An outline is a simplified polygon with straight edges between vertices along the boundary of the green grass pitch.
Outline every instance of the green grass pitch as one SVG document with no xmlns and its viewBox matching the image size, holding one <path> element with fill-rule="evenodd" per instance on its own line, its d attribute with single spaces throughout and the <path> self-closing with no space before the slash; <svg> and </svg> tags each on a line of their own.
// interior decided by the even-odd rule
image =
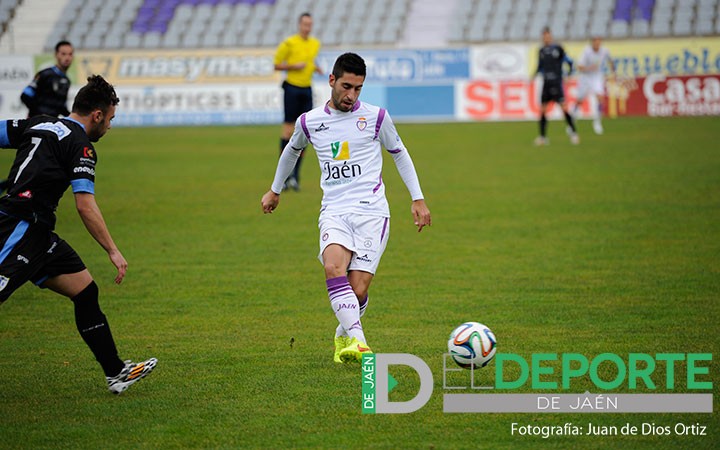
<svg viewBox="0 0 720 450">
<path fill-rule="evenodd" d="M 309 151 L 303 167 L 302 191 L 283 194 L 277 212 L 263 216 L 259 200 L 271 183 L 276 163 L 279 126 L 148 129 L 113 129 L 97 146 L 99 156 L 96 195 L 114 237 L 130 265 L 123 285 L 113 286 L 114 267 L 81 225 L 69 193 L 60 204 L 58 233 L 79 251 L 100 286 L 101 300 L 123 358 L 159 358 L 157 371 L 118 398 L 107 392 L 102 373 L 75 330 L 71 302 L 27 284 L 0 307 L 0 448 L 535 448 L 542 446 L 561 448 L 717 448 L 720 437 L 718 414 L 442 414 L 442 357 L 450 331 L 465 320 L 482 321 L 498 335 L 498 352 L 519 354 L 575 352 L 592 357 L 601 353 L 720 353 L 720 128 L 717 118 L 623 119 L 605 121 L 606 135 L 594 136 L 588 122 L 580 122 L 581 146 L 570 146 L 561 121 L 549 123 L 550 147 L 532 147 L 536 123 L 401 124 L 397 126 L 412 155 L 433 217 L 433 226 L 418 235 L 411 221 L 409 196 L 390 158 L 386 156 L 384 177 L 393 216 L 390 242 L 370 292 L 372 298 L 364 322 L 369 344 L 380 353 L 412 353 L 426 360 L 435 378 L 434 395 L 423 409 L 408 415 L 361 415 L 360 369 L 332 363 L 332 339 L 336 322 L 328 303 L 321 266 L 317 260 L 317 217 L 321 195 L 316 157 Z M 534 437 L 511 435 L 512 423 L 540 425 L 598 425 L 699 423 L 707 426 L 708 436 Z M 412 398 L 419 382 L 412 371 L 397 370 L 399 385 L 390 399 Z M 718 362 L 712 361 L 714 409 L 718 411 Z M 13 155 L 0 153 L 0 167 L 7 171 Z M 594 388 L 582 381 L 573 385 L 572 393 Z M 676 382 L 685 386 L 680 363 Z M 513 392 L 534 392 L 528 386 Z"/>
</svg>

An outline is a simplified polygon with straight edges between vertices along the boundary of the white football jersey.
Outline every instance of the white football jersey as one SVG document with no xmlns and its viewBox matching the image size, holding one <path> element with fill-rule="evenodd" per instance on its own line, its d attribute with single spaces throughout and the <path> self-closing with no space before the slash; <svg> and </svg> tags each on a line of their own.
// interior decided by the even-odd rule
<svg viewBox="0 0 720 450">
<path fill-rule="evenodd" d="M 324 193 L 321 208 L 321 215 L 326 214 L 338 215 L 350 213 L 389 217 L 390 213 L 382 177 L 383 158 L 381 145 L 392 155 L 414 201 L 423 198 L 412 161 L 389 115 L 385 109 L 357 100 L 351 111 L 344 112 L 324 106 L 316 108 L 300 116 L 296 122 L 294 133 L 288 144 L 296 151 L 311 144 L 316 152 L 321 171 L 320 183 Z"/>
<path fill-rule="evenodd" d="M 602 77 L 604 64 L 610 59 L 609 51 L 601 46 L 597 52 L 594 51 L 591 45 L 585 47 L 580 59 L 579 65 L 586 67 L 594 66 L 594 70 L 581 72 L 581 75 L 589 77 Z"/>
</svg>

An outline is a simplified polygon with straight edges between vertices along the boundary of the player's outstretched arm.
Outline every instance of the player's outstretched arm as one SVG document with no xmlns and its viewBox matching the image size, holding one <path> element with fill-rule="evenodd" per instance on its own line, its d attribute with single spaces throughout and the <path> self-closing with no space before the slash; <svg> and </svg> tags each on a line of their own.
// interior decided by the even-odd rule
<svg viewBox="0 0 720 450">
<path fill-rule="evenodd" d="M 282 191 L 284 182 L 292 171 L 302 150 L 295 150 L 288 144 L 283 151 L 279 160 L 274 179 L 270 190 L 264 194 L 261 200 L 262 208 L 265 214 L 273 212 L 277 207 L 279 203 L 279 196 Z"/>
<path fill-rule="evenodd" d="M 418 227 L 418 232 L 422 231 L 423 227 L 427 226 L 431 226 L 431 214 L 429 209 L 425 203 L 424 199 L 419 199 L 412 202 L 411 209 L 413 216 L 414 220 L 414 224 Z"/>
<path fill-rule="evenodd" d="M 304 114 L 296 120 L 295 128 L 290 140 L 283 150 L 278 162 L 273 182 L 269 191 L 264 194 L 261 200 L 262 208 L 265 214 L 273 212 L 277 207 L 279 203 L 279 196 L 283 189 L 284 182 L 292 172 L 304 148 L 309 142 L 306 137 L 302 128 L 301 122 L 304 116 Z"/>
<path fill-rule="evenodd" d="M 431 226 L 431 215 L 429 209 L 425 203 L 424 197 L 412 159 L 399 136 L 392 120 L 386 112 L 384 123 L 382 123 L 379 134 L 380 140 L 382 144 L 392 156 L 393 160 L 400 175 L 409 192 L 412 199 L 411 211 L 413 215 L 414 223 L 418 228 L 418 233 L 426 226 Z"/>
<path fill-rule="evenodd" d="M 102 247 L 108 254 L 111 261 L 118 271 L 115 281 L 116 284 L 120 284 L 125 276 L 128 266 L 127 262 L 115 244 L 110 234 L 100 210 L 96 202 L 93 194 L 80 192 L 75 194 L 76 208 L 86 228 L 91 235 Z"/>
<path fill-rule="evenodd" d="M 280 195 L 270 190 L 264 194 L 261 201 L 263 212 L 266 214 L 271 213 L 278 207 Z"/>
</svg>

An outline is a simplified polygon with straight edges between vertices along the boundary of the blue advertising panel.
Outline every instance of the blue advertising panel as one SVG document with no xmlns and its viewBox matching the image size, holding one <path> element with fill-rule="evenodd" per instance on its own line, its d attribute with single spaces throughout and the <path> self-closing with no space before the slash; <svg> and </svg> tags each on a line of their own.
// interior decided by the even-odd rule
<svg viewBox="0 0 720 450">
<path fill-rule="evenodd" d="M 454 85 L 430 85 L 426 86 L 388 86 L 386 92 L 387 108 L 393 118 L 418 120 L 423 119 L 453 119 L 455 112 Z"/>
<path fill-rule="evenodd" d="M 470 75 L 469 52 L 468 48 L 459 48 L 455 49 L 421 50 L 402 49 L 396 50 L 363 50 L 357 52 L 365 60 L 368 71 L 366 79 L 370 82 L 377 83 L 407 83 L 451 81 L 458 79 L 467 79 Z M 317 59 L 317 63 L 324 71 L 325 75 L 316 75 L 316 79 L 326 80 L 337 57 L 344 52 L 338 51 L 321 51 Z"/>
</svg>

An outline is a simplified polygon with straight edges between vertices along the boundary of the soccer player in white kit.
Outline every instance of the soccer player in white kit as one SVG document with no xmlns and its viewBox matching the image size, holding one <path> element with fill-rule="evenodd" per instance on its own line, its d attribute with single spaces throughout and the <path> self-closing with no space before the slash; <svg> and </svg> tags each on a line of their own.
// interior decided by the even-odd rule
<svg viewBox="0 0 720 450">
<path fill-rule="evenodd" d="M 362 360 L 362 353 L 371 353 L 360 320 L 368 304 L 368 290 L 388 241 L 390 213 L 382 177 L 382 145 L 392 157 L 412 199 L 411 209 L 418 231 L 431 224 L 431 214 L 426 204 L 412 160 L 386 110 L 358 100 L 366 75 L 366 65 L 361 57 L 353 53 L 346 53 L 338 57 L 329 78 L 331 98 L 326 104 L 301 115 L 296 121 L 293 135 L 280 157 L 271 189 L 263 196 L 261 202 L 264 213 L 271 213 L 277 208 L 284 181 L 292 170 L 302 150 L 310 143 L 315 149 L 321 169 L 321 185 L 323 192 L 319 222 L 320 261 L 324 266 L 327 290 L 331 305 L 339 323 L 335 335 L 335 362 L 347 363 Z"/>
<path fill-rule="evenodd" d="M 615 70 L 614 64 L 607 49 L 601 46 L 601 37 L 593 37 L 590 45 L 586 46 L 578 63 L 578 69 L 580 73 L 578 88 L 577 102 L 574 108 L 574 115 L 576 115 L 578 109 L 585 99 L 590 95 L 595 95 L 597 99 L 597 109 L 592 112 L 593 122 L 593 129 L 596 134 L 603 134 L 603 129 L 601 119 L 605 96 L 605 83 L 603 71 L 604 64 L 607 64 L 613 74 Z"/>
</svg>

